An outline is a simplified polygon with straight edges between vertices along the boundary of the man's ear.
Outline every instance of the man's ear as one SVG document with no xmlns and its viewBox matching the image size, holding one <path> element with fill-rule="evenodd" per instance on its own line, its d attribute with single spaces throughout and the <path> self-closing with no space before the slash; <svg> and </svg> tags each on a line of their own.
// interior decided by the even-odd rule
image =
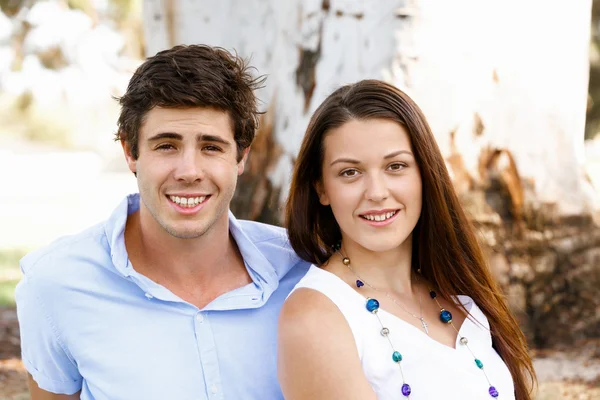
<svg viewBox="0 0 600 400">
<path fill-rule="evenodd" d="M 330 205 L 330 201 L 324 189 L 322 181 L 319 181 L 313 184 L 319 198 L 320 203 L 324 206 L 326 206 Z"/>
<path fill-rule="evenodd" d="M 123 140 L 121 140 L 121 143 L 126 161 L 131 172 L 135 175 L 137 172 L 137 160 L 133 157 L 130 144 Z"/>
<path fill-rule="evenodd" d="M 238 175 L 240 175 L 244 172 L 245 168 L 245 165 L 249 154 L 250 148 L 249 146 L 248 148 L 244 149 L 243 152 L 242 157 L 238 163 Z"/>
</svg>

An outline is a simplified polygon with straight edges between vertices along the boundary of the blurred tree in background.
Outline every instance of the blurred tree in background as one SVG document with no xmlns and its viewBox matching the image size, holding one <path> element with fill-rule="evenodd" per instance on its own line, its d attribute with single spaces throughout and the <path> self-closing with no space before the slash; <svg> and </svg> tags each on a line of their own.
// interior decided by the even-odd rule
<svg viewBox="0 0 600 400">
<path fill-rule="evenodd" d="M 193 0 L 0 0 L 0 166 L 0 179 L 10 192 L 0 192 L 0 222 L 5 228 L 0 233 L 0 301 L 10 298 L 19 276 L 17 261 L 24 247 L 45 244 L 53 231 L 79 230 L 78 225 L 105 218 L 120 193 L 136 183 L 127 171 L 118 147 L 111 141 L 119 108 L 112 97 L 122 94 L 133 71 L 145 56 L 179 43 L 204 43 L 236 50 L 268 77 L 266 88 L 259 92 L 265 112 L 245 173 L 240 179 L 232 209 L 238 217 L 281 224 L 281 207 L 287 195 L 291 169 L 309 118 L 324 97 L 340 85 L 368 77 L 387 80 L 410 94 L 427 114 L 462 202 L 478 231 L 494 275 L 500 283 L 532 346 L 539 348 L 573 347 L 581 354 L 567 357 L 559 364 L 573 376 L 593 383 L 599 375 L 579 356 L 600 357 L 598 346 L 584 344 L 600 337 L 600 199 L 600 0 L 569 1 L 545 0 L 483 2 L 479 0 Z M 0 344 L 18 355 L 15 320 L 9 321 L 4 339 L 0 312 Z M 568 398 L 563 392 L 550 390 L 547 399 Z M 34 199 L 30 192 L 33 181 L 38 191 Z M 0 355 L 0 382 L 4 372 Z M 71 202 L 85 195 L 85 202 Z"/>
<path fill-rule="evenodd" d="M 281 205 L 286 196 L 291 168 L 310 115 L 327 94 L 340 85 L 366 78 L 384 79 L 407 91 L 422 107 L 431 124 L 459 194 L 478 229 L 494 273 L 504 289 L 532 345 L 553 346 L 600 335 L 600 298 L 596 295 L 600 282 L 600 230 L 593 218 L 598 218 L 598 192 L 585 167 L 585 124 L 588 83 L 591 0 L 569 3 L 568 7 L 557 1 L 519 1 L 487 2 L 464 0 L 438 2 L 385 0 L 351 1 L 254 0 L 249 2 L 221 1 L 219 7 L 211 7 L 211 1 L 145 0 L 144 19 L 148 54 L 179 43 L 207 43 L 237 50 L 240 54 L 251 57 L 259 72 L 268 74 L 267 86 L 260 94 L 267 111 L 232 208 L 237 216 L 281 224 Z"/>
</svg>

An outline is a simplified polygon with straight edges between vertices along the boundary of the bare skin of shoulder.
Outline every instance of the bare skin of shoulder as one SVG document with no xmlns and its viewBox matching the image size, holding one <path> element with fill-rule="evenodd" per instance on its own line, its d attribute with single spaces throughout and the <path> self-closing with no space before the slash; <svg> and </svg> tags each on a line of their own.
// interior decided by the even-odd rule
<svg viewBox="0 0 600 400">
<path fill-rule="evenodd" d="M 364 375 L 352 333 L 344 317 L 334 304 L 324 295 L 312 289 L 298 289 L 285 302 L 280 315 L 278 339 L 278 365 L 280 383 L 286 400 L 325 400 L 333 399 L 360 400 L 378 400 Z"/>
</svg>

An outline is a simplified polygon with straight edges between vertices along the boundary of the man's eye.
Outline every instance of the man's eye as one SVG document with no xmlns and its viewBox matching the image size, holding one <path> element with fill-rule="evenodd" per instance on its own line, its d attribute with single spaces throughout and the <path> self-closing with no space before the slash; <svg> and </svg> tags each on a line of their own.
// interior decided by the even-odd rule
<svg viewBox="0 0 600 400">
<path fill-rule="evenodd" d="M 223 151 L 218 146 L 212 145 L 206 145 L 208 146 L 204 146 L 204 150 L 210 151 L 213 152 L 213 151 L 218 152 Z"/>
<path fill-rule="evenodd" d="M 170 150 L 176 148 L 173 145 L 169 144 L 162 144 L 158 146 L 157 145 L 156 150 Z"/>
</svg>

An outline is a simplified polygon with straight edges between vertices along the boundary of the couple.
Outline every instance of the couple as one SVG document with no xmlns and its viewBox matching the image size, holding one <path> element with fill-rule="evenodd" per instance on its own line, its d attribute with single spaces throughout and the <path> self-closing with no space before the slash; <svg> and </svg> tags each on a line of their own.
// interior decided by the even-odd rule
<svg viewBox="0 0 600 400">
<path fill-rule="evenodd" d="M 136 176 L 140 193 L 126 197 L 107 221 L 28 255 L 21 262 L 23 276 L 16 293 L 23 361 L 30 375 L 31 399 L 158 399 L 162 400 L 207 399 L 247 400 L 300 399 L 530 399 L 530 378 L 534 377 L 524 338 L 488 270 L 476 239 L 455 194 L 442 157 L 422 112 L 406 94 L 387 84 L 372 80 L 345 86 L 333 92 L 313 114 L 296 162 L 286 213 L 286 229 L 236 219 L 228 209 L 256 131 L 258 113 L 254 91 L 263 81 L 252 77 L 245 62 L 222 49 L 197 45 L 173 47 L 148 59 L 135 72 L 121 101 L 117 138 L 121 142 L 129 168 Z"/>
</svg>

